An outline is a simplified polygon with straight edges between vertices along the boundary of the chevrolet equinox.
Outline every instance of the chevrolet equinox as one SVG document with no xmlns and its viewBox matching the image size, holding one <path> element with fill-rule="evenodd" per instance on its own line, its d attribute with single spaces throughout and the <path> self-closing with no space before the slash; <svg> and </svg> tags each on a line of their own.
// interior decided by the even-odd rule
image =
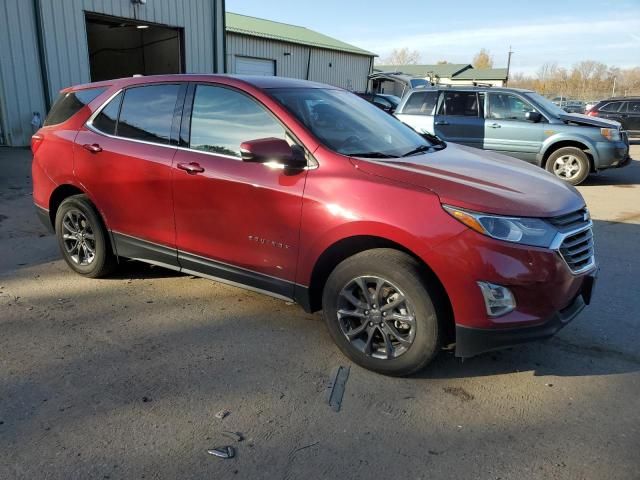
<svg viewBox="0 0 640 480">
<path fill-rule="evenodd" d="M 575 317 L 589 302 L 596 271 L 590 217 L 580 193 L 542 169 L 490 152 L 447 143 L 427 134 L 421 135 L 370 103 L 345 90 L 321 84 L 284 78 L 211 75 L 177 75 L 128 78 L 63 89 L 44 125 L 32 138 L 34 199 L 40 218 L 56 235 L 63 258 L 74 272 L 93 278 L 108 275 L 124 257 L 240 286 L 300 304 L 307 312 L 322 310 L 328 330 L 340 349 L 357 364 L 388 375 L 406 375 L 421 369 L 444 347 L 454 346 L 460 358 L 552 335 Z"/>
</svg>

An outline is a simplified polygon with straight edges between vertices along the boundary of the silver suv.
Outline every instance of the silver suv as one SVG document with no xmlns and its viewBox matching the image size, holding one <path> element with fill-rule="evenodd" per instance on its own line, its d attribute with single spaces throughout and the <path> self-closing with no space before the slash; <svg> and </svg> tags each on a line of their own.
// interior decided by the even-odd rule
<svg viewBox="0 0 640 480">
<path fill-rule="evenodd" d="M 450 141 L 477 148 L 494 151 L 536 164 L 572 185 L 577 185 L 584 181 L 590 173 L 609 168 L 623 167 L 630 162 L 628 137 L 619 122 L 566 112 L 544 97 L 532 91 L 508 88 L 484 87 L 444 87 L 415 88 L 405 95 L 395 112 L 396 117 L 419 132 L 435 135 L 446 141 Z"/>
</svg>

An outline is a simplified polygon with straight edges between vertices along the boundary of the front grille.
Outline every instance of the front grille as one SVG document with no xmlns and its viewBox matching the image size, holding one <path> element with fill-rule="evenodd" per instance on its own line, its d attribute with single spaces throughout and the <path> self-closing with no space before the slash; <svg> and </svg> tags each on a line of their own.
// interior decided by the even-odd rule
<svg viewBox="0 0 640 480">
<path fill-rule="evenodd" d="M 568 235 L 563 241 L 560 247 L 559 252 L 573 273 L 578 273 L 591 267 L 594 262 L 594 247 L 593 234 L 591 228 L 587 228 L 576 233 Z"/>
<path fill-rule="evenodd" d="M 582 208 L 582 209 L 563 215 L 546 219 L 561 232 L 564 232 L 588 225 L 590 219 L 588 211 L 586 208 Z"/>
</svg>

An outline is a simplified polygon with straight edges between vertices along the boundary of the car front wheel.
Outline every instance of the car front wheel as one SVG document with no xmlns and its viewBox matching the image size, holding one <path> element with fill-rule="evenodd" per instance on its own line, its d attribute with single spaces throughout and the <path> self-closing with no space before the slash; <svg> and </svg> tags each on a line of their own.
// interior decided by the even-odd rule
<svg viewBox="0 0 640 480">
<path fill-rule="evenodd" d="M 328 278 L 323 293 L 323 315 L 331 336 L 343 352 L 355 362 L 364 367 L 384 374 L 400 376 L 414 373 L 427 365 L 440 349 L 440 329 L 436 310 L 419 263 L 410 255 L 391 249 L 375 249 L 360 253 L 346 259 L 337 266 Z"/>
<path fill-rule="evenodd" d="M 590 172 L 590 165 L 589 160 L 585 152 L 575 147 L 565 147 L 559 149 L 551 154 L 546 164 L 546 169 L 560 179 L 574 186 L 582 183 L 588 176 Z"/>
</svg>

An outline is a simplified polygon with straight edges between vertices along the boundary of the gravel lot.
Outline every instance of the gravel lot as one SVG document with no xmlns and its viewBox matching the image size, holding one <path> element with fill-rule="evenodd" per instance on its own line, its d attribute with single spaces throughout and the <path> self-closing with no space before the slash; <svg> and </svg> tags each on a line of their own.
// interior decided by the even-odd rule
<svg viewBox="0 0 640 480">
<path fill-rule="evenodd" d="M 335 413 L 325 402 L 325 388 L 333 367 L 351 364 L 333 345 L 319 315 L 307 315 L 297 306 L 221 284 L 131 262 L 111 279 L 89 280 L 73 274 L 59 257 L 55 241 L 39 223 L 32 208 L 29 150 L 0 148 L 0 415 L 0 479 L 266 478 L 273 479 L 358 478 L 603 479 L 640 479 L 640 349 L 640 254 L 640 162 L 590 179 L 581 189 L 594 218 L 600 276 L 592 305 L 553 340 L 461 361 L 445 352 L 422 374 L 408 379 L 386 378 L 352 365 L 341 410 Z M 226 461 L 206 454 L 209 447 L 229 444 L 237 448 L 237 457 Z M 244 440 L 237 443 L 221 435 L 224 430 L 243 432 Z M 221 421 L 214 415 L 225 408 L 231 413 Z M 631 156 L 640 160 L 640 145 L 633 146 Z"/>
</svg>

